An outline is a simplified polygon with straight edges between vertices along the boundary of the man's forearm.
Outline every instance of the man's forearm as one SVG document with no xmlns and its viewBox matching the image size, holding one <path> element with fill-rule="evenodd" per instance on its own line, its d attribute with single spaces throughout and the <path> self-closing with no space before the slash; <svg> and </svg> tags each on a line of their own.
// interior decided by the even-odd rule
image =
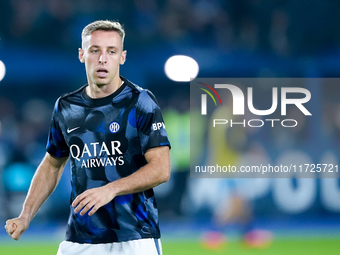
<svg viewBox="0 0 340 255">
<path fill-rule="evenodd" d="M 169 176 L 165 174 L 163 175 L 159 173 L 161 172 L 154 169 L 155 167 L 162 168 L 161 166 L 155 166 L 148 164 L 143 167 L 134 173 L 126 177 L 110 183 L 107 185 L 112 193 L 116 196 L 130 194 L 144 191 L 159 185 L 160 184 L 166 182 L 169 178 Z"/>
<path fill-rule="evenodd" d="M 156 186 L 169 180 L 170 176 L 170 158 L 168 154 L 169 148 L 166 147 L 162 148 L 157 148 L 163 150 L 163 152 L 157 152 L 152 154 L 151 159 L 147 164 L 134 173 L 126 177 L 113 182 L 108 184 L 107 185 L 112 193 L 116 196 L 130 194 L 139 192 L 147 190 Z"/>
<path fill-rule="evenodd" d="M 33 178 L 25 201 L 23 207 L 22 211 L 19 217 L 23 218 L 29 222 L 31 221 L 39 209 L 42 205 L 55 189 L 60 179 L 62 172 L 67 160 L 61 164 L 57 164 L 55 159 L 48 155 L 46 155 L 41 163 L 38 168 Z"/>
</svg>

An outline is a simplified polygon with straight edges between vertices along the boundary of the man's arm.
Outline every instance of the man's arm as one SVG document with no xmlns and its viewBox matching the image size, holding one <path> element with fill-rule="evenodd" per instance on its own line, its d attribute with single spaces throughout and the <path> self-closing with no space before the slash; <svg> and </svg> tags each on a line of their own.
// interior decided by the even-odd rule
<svg viewBox="0 0 340 255">
<path fill-rule="evenodd" d="M 170 165 L 169 146 L 150 148 L 145 154 L 147 164 L 132 174 L 101 187 L 87 190 L 81 194 L 73 201 L 72 206 L 75 207 L 75 213 L 81 211 L 80 215 L 84 215 L 89 211 L 90 216 L 94 214 L 98 209 L 111 201 L 117 196 L 135 193 L 147 190 L 169 180 L 170 176 Z"/>
<path fill-rule="evenodd" d="M 54 190 L 56 188 L 68 159 L 68 157 L 60 158 L 54 157 L 47 152 L 33 177 L 26 199 L 24 203 L 22 211 L 19 217 L 13 219 L 7 220 L 5 228 L 7 232 L 13 239 L 18 240 L 21 236 L 23 232 L 27 229 L 31 221 L 41 206 Z"/>
</svg>

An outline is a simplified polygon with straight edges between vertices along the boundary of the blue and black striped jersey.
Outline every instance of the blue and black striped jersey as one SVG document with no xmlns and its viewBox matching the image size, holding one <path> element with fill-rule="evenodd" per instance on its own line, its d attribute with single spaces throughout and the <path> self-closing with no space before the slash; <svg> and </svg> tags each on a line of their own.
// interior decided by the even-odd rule
<svg viewBox="0 0 340 255">
<path fill-rule="evenodd" d="M 71 202 L 85 190 L 101 186 L 131 174 L 146 164 L 144 153 L 151 148 L 161 146 L 170 146 L 160 109 L 152 93 L 135 85 L 126 79 L 122 77 L 123 85 L 111 95 L 104 98 L 96 99 L 90 98 L 85 92 L 86 85 L 74 92 L 63 95 L 56 101 L 51 123 L 47 146 L 47 153 L 57 157 L 70 156 L 72 190 L 71 197 Z M 143 192 L 115 197 L 110 203 L 102 207 L 93 216 L 75 214 L 72 205 L 67 228 L 66 240 L 81 243 L 105 243 L 126 241 L 145 238 L 160 238 L 158 219 L 158 212 L 153 190 L 149 189 Z"/>
</svg>

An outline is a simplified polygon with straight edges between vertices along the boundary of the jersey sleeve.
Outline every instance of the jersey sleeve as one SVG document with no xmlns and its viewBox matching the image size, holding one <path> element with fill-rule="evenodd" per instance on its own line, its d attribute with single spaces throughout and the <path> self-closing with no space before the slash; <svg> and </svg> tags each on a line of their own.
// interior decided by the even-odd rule
<svg viewBox="0 0 340 255">
<path fill-rule="evenodd" d="M 47 152 L 53 156 L 58 157 L 64 157 L 69 156 L 69 148 L 65 140 L 59 125 L 59 99 L 58 99 L 55 105 L 51 120 L 50 127 L 47 144 L 46 149 Z"/>
<path fill-rule="evenodd" d="M 140 93 L 139 98 L 137 102 L 136 114 L 138 130 L 138 134 L 143 154 L 145 154 L 147 150 L 154 147 L 165 146 L 170 146 L 170 144 L 166 130 L 165 124 L 162 116 L 160 107 L 158 105 L 155 96 L 149 91 L 145 90 Z"/>
</svg>

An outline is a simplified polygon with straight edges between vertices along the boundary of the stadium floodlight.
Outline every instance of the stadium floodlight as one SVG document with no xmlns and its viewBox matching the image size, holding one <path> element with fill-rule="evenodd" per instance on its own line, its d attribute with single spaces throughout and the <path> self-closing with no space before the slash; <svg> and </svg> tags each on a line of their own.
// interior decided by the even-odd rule
<svg viewBox="0 0 340 255">
<path fill-rule="evenodd" d="M 189 81 L 197 76 L 199 71 L 199 66 L 197 62 L 192 58 L 188 56 L 182 55 L 175 55 L 171 57 L 166 61 L 164 68 L 165 73 L 169 79 L 179 82 L 185 82 Z"/>
<path fill-rule="evenodd" d="M 0 59 L 0 81 L 4 78 L 6 71 L 6 69 L 4 64 Z"/>
</svg>

